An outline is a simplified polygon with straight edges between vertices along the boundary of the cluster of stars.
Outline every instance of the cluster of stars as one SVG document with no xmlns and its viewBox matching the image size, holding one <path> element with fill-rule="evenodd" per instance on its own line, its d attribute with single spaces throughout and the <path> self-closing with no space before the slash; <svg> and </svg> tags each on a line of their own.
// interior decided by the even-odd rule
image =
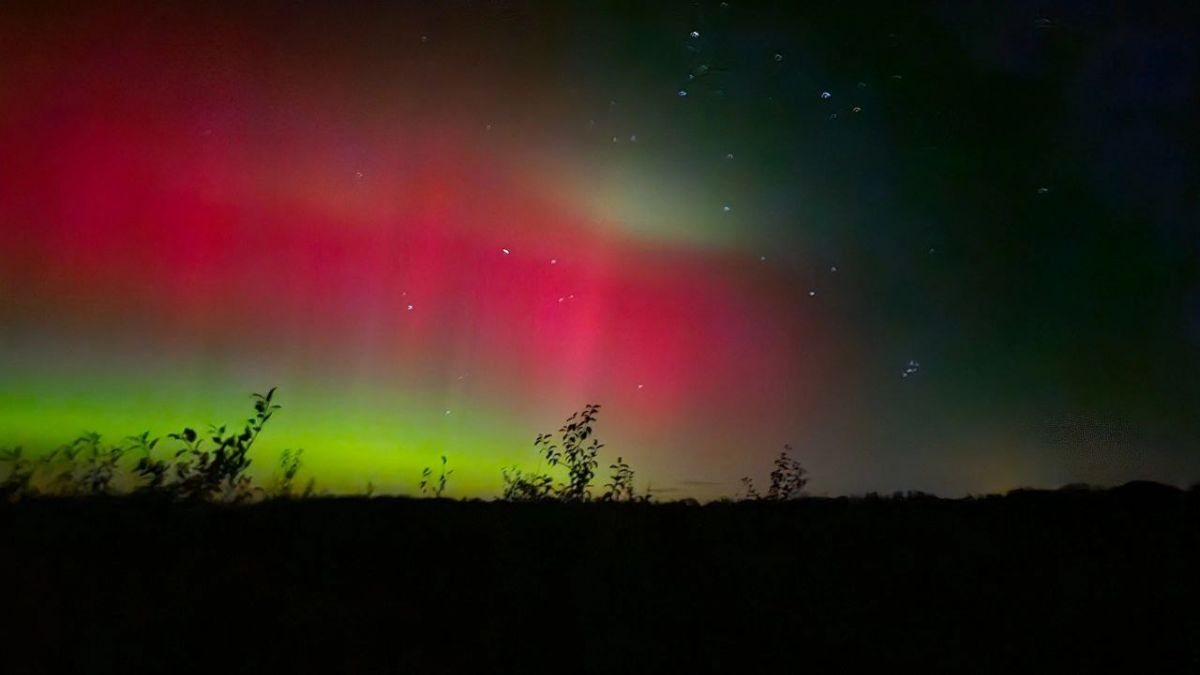
<svg viewBox="0 0 1200 675">
<path fill-rule="evenodd" d="M 833 96 L 831 92 L 827 91 L 821 91 L 818 97 L 822 100 L 825 101 L 831 100 Z M 854 114 L 862 113 L 862 107 L 858 105 L 852 105 L 849 110 Z M 837 119 L 839 115 L 835 112 L 829 115 L 829 119 Z M 858 82 L 858 88 L 866 88 L 866 83 L 864 82 Z"/>
</svg>

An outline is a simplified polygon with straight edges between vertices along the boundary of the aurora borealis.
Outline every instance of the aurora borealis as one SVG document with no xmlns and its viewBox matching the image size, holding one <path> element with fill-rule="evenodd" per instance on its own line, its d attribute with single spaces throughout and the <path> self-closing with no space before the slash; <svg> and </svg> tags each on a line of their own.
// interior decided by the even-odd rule
<svg viewBox="0 0 1200 675">
<path fill-rule="evenodd" d="M 87 8 L 31 2 L 0 12 L 0 444 L 45 449 L 90 428 L 112 437 L 241 419 L 251 392 L 278 386 L 284 410 L 261 442 L 266 453 L 303 446 L 311 473 L 328 489 L 412 491 L 421 468 L 449 455 L 455 496 L 494 494 L 502 466 L 535 462 L 529 441 L 590 401 L 604 404 L 598 435 L 663 497 L 732 495 L 742 475 L 761 476 L 786 442 L 806 464 L 816 494 L 917 489 L 949 494 L 1144 478 L 1183 484 L 1200 478 L 1200 387 L 1195 136 L 1184 133 L 1199 88 L 1194 24 L 1120 9 L 1014 3 L 991 14 L 946 3 L 884 8 L 858 2 L 806 10 L 789 3 L 703 2 L 663 3 L 252 3 L 99 3 Z"/>
</svg>

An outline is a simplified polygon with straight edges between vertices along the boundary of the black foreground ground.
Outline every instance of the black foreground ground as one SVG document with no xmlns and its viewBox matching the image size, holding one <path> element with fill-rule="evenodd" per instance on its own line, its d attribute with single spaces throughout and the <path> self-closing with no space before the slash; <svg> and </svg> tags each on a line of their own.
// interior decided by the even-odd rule
<svg viewBox="0 0 1200 675">
<path fill-rule="evenodd" d="M 786 504 L 750 503 L 706 505 L 522 504 L 392 499 L 312 499 L 230 508 L 133 500 L 29 500 L 0 507 L 4 673 L 73 672 L 563 673 L 842 672 L 870 664 L 895 672 L 1200 672 L 1200 493 L 1134 483 L 1108 492 L 1037 492 L 974 500 L 812 499 Z"/>
</svg>

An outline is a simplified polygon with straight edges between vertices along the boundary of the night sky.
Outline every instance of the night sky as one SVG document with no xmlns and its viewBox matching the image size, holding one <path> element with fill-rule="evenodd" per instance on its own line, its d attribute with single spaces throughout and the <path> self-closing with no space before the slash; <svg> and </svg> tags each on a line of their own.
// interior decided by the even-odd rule
<svg viewBox="0 0 1200 675">
<path fill-rule="evenodd" d="M 535 466 L 532 439 L 590 401 L 604 404 L 598 435 L 662 497 L 733 495 L 743 474 L 762 479 L 786 442 L 811 471 L 813 494 L 922 489 L 950 496 L 1074 482 L 1115 483 L 1137 478 L 1184 484 L 1200 479 L 1200 142 L 1194 129 L 1200 108 L 1200 10 L 1185 3 L 1070 2 L 702 2 L 217 3 L 8 3 L 0 11 L 0 444 L 47 449 L 91 428 L 111 438 L 244 419 L 251 393 L 278 384 L 284 409 L 260 441 L 265 465 L 284 447 L 302 447 L 320 487 L 413 492 L 421 467 L 450 456 L 452 496 L 495 494 L 503 465 Z"/>
</svg>

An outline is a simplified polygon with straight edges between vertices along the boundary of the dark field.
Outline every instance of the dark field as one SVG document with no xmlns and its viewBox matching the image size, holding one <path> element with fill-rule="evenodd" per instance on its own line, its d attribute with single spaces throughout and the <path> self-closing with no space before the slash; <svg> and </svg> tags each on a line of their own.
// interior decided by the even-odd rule
<svg viewBox="0 0 1200 675">
<path fill-rule="evenodd" d="M 896 499 L 805 499 L 790 503 L 670 504 L 527 504 L 391 499 L 309 499 L 230 507 L 123 499 L 31 500 L 0 506 L 0 571 L 3 575 L 4 672 L 135 672 L 608 672 L 831 672 L 869 664 L 895 672 L 1091 672 L 1119 668 L 1141 673 L 1200 672 L 1200 623 L 1197 619 L 1200 493 L 1132 483 L 1108 492 L 1026 492 L 976 500 Z"/>
</svg>

